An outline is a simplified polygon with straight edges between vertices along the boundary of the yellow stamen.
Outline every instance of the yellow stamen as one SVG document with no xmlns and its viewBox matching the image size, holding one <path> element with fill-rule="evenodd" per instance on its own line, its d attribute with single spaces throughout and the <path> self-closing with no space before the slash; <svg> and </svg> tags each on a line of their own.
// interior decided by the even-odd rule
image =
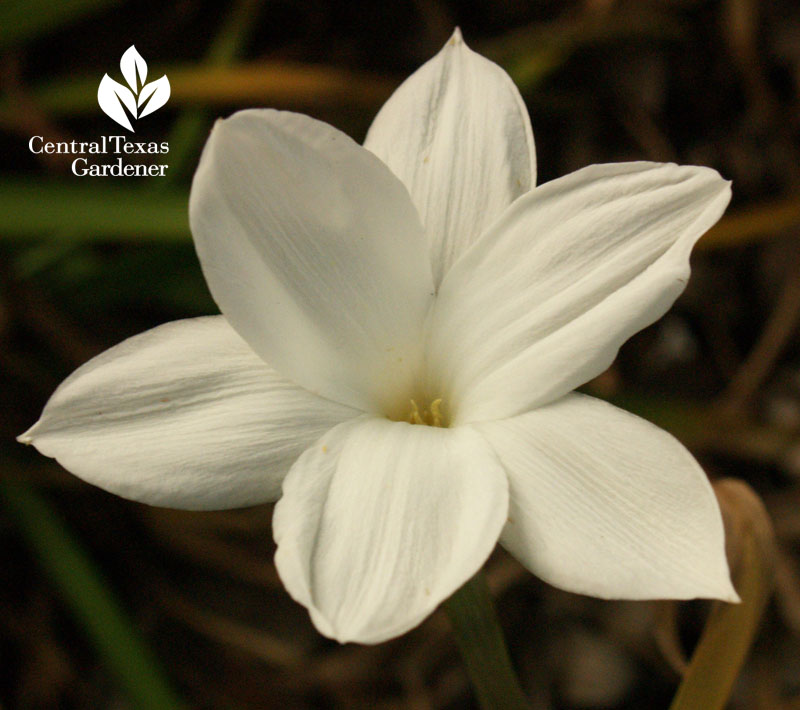
<svg viewBox="0 0 800 710">
<path fill-rule="evenodd" d="M 439 427 L 445 427 L 444 416 L 442 410 L 442 398 L 438 398 L 432 402 L 429 406 L 421 409 L 414 399 L 410 400 L 411 406 L 411 410 L 408 416 L 408 422 L 412 424 Z"/>
<path fill-rule="evenodd" d="M 443 417 L 441 409 L 442 398 L 438 398 L 431 403 L 430 407 L 430 411 L 432 418 L 432 425 L 435 427 L 443 427 Z"/>
<path fill-rule="evenodd" d="M 417 404 L 414 399 L 411 399 L 412 410 L 410 414 L 409 422 L 412 424 L 426 424 L 421 415 Z"/>
</svg>

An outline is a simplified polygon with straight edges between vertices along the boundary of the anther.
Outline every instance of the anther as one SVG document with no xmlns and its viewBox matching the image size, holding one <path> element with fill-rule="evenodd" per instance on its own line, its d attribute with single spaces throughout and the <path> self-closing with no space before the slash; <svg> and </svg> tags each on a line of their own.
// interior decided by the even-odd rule
<svg viewBox="0 0 800 710">
<path fill-rule="evenodd" d="M 421 409 L 414 399 L 410 399 L 411 409 L 406 420 L 411 424 L 424 425 L 436 427 L 444 427 L 444 416 L 442 410 L 442 399 L 438 398 L 429 405 Z"/>
<path fill-rule="evenodd" d="M 443 419 L 441 408 L 442 398 L 438 398 L 430 404 L 430 412 L 432 416 L 432 425 L 435 427 L 442 427 Z"/>
<path fill-rule="evenodd" d="M 409 421 L 412 424 L 425 424 L 425 422 L 420 414 L 418 406 L 414 399 L 411 399 L 412 410 L 410 414 Z"/>
</svg>

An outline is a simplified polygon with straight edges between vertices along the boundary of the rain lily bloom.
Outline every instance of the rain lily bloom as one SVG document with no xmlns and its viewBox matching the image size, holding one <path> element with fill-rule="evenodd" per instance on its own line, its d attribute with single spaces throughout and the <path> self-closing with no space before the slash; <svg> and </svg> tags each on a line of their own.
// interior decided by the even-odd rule
<svg viewBox="0 0 800 710">
<path fill-rule="evenodd" d="M 295 113 L 248 109 L 216 124 L 202 155 L 189 198 L 191 228 L 204 275 L 223 315 L 172 322 L 131 338 L 86 363 L 57 389 L 37 423 L 20 438 L 85 480 L 129 499 L 178 508 L 214 510 L 278 500 L 273 517 L 277 569 L 289 593 L 308 609 L 319 631 L 340 641 L 379 642 L 409 631 L 479 570 L 498 541 L 530 570 L 558 588 L 604 598 L 736 598 L 726 563 L 721 513 L 703 470 L 675 438 L 640 418 L 573 390 L 608 368 L 624 340 L 662 316 L 687 284 L 691 247 L 723 212 L 730 198 L 730 185 L 710 168 L 641 162 L 594 165 L 536 187 L 533 136 L 523 100 L 504 70 L 467 48 L 457 31 L 441 52 L 403 83 L 378 113 L 363 147 L 325 123 Z"/>
</svg>

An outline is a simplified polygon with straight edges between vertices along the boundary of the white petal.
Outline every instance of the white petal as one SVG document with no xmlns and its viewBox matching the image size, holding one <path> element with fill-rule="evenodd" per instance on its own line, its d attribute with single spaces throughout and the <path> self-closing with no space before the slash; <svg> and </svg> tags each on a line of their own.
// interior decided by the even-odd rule
<svg viewBox="0 0 800 710">
<path fill-rule="evenodd" d="M 406 402 L 419 365 L 422 324 L 432 298 L 432 281 L 421 224 L 404 186 L 376 157 L 331 126 L 301 115 L 270 110 L 248 110 L 218 122 L 206 146 L 194 179 L 190 201 L 190 220 L 197 249 L 210 290 L 227 319 L 252 348 L 283 375 L 314 393 L 360 408 L 381 411 L 399 398 Z"/>
<path fill-rule="evenodd" d="M 479 433 L 466 429 L 443 429 L 366 417 L 334 428 L 303 454 L 284 481 L 283 496 L 276 507 L 273 523 L 278 573 L 292 596 L 308 608 L 319 631 L 342 642 L 376 643 L 402 634 L 419 623 L 477 571 L 492 551 L 507 516 L 508 484 L 499 462 Z"/>
<path fill-rule="evenodd" d="M 379 112 L 365 140 L 365 146 L 381 158 L 407 186 L 424 224 L 429 241 L 436 284 L 458 257 L 511 202 L 535 186 L 535 155 L 532 131 L 525 105 L 510 77 L 497 65 L 470 50 L 457 30 L 443 49 L 402 84 Z"/>
<path fill-rule="evenodd" d="M 623 341 L 664 314 L 684 288 L 689 276 L 689 254 L 694 243 L 721 215 L 730 199 L 730 186 L 713 169 L 648 163 L 594 165 L 539 187 L 517 201 L 451 269 L 441 287 L 432 324 L 430 393 L 446 398 L 456 421 L 495 419 L 511 416 L 556 399 L 608 368 Z"/>
<path fill-rule="evenodd" d="M 574 393 L 547 406 L 508 420 L 475 425 L 486 437 L 506 467 L 510 482 L 510 518 L 501 538 L 502 544 L 535 574 L 558 588 L 604 598 L 646 599 L 657 598 L 685 599 L 699 597 L 737 601 L 726 563 L 723 526 L 719 508 L 706 475 L 688 451 L 670 435 L 646 421 L 602 401 Z"/>
<path fill-rule="evenodd" d="M 64 467 L 89 482 L 124 497 L 156 505 L 192 509 L 212 509 L 252 505 L 277 498 L 283 478 L 304 449 L 328 429 L 360 412 L 313 395 L 282 379 L 255 354 L 221 316 L 174 321 L 133 337 L 90 360 L 60 385 L 47 404 L 39 421 L 18 440 L 34 445 L 42 454 L 56 458 Z"/>
</svg>

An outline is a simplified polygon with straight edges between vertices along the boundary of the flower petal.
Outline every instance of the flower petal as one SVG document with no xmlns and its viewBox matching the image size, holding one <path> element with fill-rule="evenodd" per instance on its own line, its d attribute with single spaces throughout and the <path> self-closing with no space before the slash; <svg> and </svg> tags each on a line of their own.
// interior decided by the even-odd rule
<svg viewBox="0 0 800 710">
<path fill-rule="evenodd" d="M 664 314 L 684 288 L 689 276 L 689 254 L 694 243 L 721 215 L 730 199 L 730 186 L 713 169 L 638 162 L 592 166 L 541 186 L 514 203 L 449 272 L 439 292 L 431 330 L 431 392 L 450 402 L 453 419 L 464 422 L 513 416 L 560 397 L 608 368 L 623 341 Z"/>
<path fill-rule="evenodd" d="M 190 220 L 197 249 L 210 290 L 229 322 L 254 350 L 284 376 L 321 396 L 364 409 L 382 411 L 401 394 L 406 398 L 419 366 L 422 324 L 432 298 L 432 281 L 421 224 L 404 186 L 376 157 L 331 126 L 301 115 L 271 110 L 248 110 L 218 122 L 206 146 L 191 189 Z"/>
<path fill-rule="evenodd" d="M 315 396 L 282 379 L 251 350 L 221 316 L 171 322 L 133 337 L 92 359 L 63 382 L 48 402 L 39 421 L 18 440 L 30 444 L 88 482 L 122 496 L 151 504 L 188 509 L 212 509 L 251 505 L 277 499 L 283 477 L 306 447 L 333 426 L 360 412 Z"/>
<path fill-rule="evenodd" d="M 512 419 L 474 425 L 484 434 L 504 464 L 510 480 L 510 517 L 500 542 L 535 574 L 558 588 L 599 597 L 634 599 L 667 598 L 683 599 L 699 597 L 738 601 L 730 580 L 725 554 L 723 526 L 719 508 L 706 475 L 691 455 L 677 440 L 652 424 L 600 400 L 573 393 L 556 402 Z"/>
<path fill-rule="evenodd" d="M 376 643 L 397 636 L 417 625 L 480 568 L 494 547 L 507 516 L 508 484 L 499 462 L 479 433 L 466 429 L 443 429 L 365 417 L 334 428 L 303 454 L 284 481 L 283 496 L 276 507 L 273 523 L 278 573 L 292 596 L 308 608 L 319 631 L 342 642 Z"/>
<path fill-rule="evenodd" d="M 402 84 L 379 112 L 363 144 L 382 159 L 407 186 L 425 226 L 430 245 L 435 281 L 437 285 L 455 260 L 514 199 L 528 191 L 535 185 L 535 155 L 533 137 L 526 107 L 510 77 L 497 65 L 469 49 L 457 29 L 443 49 Z"/>
</svg>

